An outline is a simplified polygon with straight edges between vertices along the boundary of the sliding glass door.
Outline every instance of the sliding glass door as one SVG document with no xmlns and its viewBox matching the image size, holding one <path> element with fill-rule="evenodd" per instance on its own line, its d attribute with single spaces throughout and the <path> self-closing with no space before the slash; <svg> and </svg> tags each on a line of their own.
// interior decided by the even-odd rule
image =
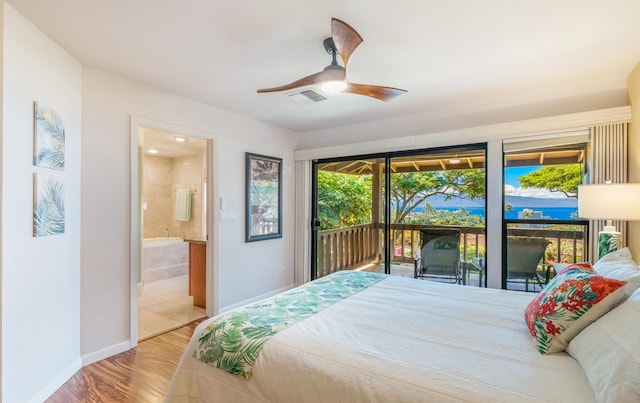
<svg viewBox="0 0 640 403">
<path fill-rule="evenodd" d="M 587 260 L 588 222 L 578 218 L 577 186 L 582 183 L 585 171 L 586 140 L 578 136 L 563 141 L 570 144 L 541 147 L 536 144 L 505 144 L 504 157 L 504 225 L 503 288 L 522 291 L 539 292 L 556 273 L 554 265 L 578 262 Z"/>
<path fill-rule="evenodd" d="M 394 275 L 480 286 L 486 286 L 485 259 L 486 244 L 485 239 L 486 204 L 485 199 L 486 177 L 485 172 L 486 148 L 484 144 L 445 148 L 316 161 L 314 165 L 313 230 L 312 277 L 317 278 L 339 270 L 361 270 L 385 272 Z M 434 232 L 449 232 L 455 235 L 430 242 L 430 234 Z M 448 254 L 450 261 L 433 263 L 434 255 L 439 259 Z M 445 247 L 450 250 L 442 252 Z"/>
<path fill-rule="evenodd" d="M 314 190 L 313 205 L 314 217 L 312 242 L 314 249 L 312 267 L 312 278 L 318 278 L 337 271 L 354 269 L 385 272 L 385 197 L 384 192 L 385 158 L 372 158 L 340 159 L 314 163 Z"/>
</svg>

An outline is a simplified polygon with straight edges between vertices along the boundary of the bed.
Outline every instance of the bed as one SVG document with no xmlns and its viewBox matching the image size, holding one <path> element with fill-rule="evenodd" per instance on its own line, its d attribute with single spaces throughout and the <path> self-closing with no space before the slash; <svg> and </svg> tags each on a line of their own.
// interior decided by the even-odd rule
<svg viewBox="0 0 640 403">
<path fill-rule="evenodd" d="M 531 293 L 470 287 L 381 275 L 379 280 L 295 323 L 289 324 L 264 342 L 248 376 L 238 376 L 196 358 L 202 353 L 202 337 L 220 317 L 210 318 L 198 326 L 179 364 L 166 397 L 167 402 L 389 402 L 457 401 L 596 402 L 589 377 L 578 361 L 565 352 L 543 355 L 534 348 L 531 335 L 523 318 L 523 311 L 536 295 Z M 335 280 L 341 276 L 362 276 L 359 272 L 339 272 L 327 277 Z M 313 285 L 312 282 L 289 292 L 297 292 Z"/>
</svg>

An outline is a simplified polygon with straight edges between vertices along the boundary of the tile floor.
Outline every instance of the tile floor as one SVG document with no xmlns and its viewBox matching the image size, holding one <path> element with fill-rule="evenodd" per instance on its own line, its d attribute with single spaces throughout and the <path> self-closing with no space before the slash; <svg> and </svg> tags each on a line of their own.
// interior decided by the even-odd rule
<svg viewBox="0 0 640 403">
<path fill-rule="evenodd" d="M 205 309 L 193 306 L 193 298 L 188 295 L 188 274 L 161 280 L 146 283 L 138 296 L 138 339 L 142 340 L 180 327 L 192 321 L 206 316 Z"/>
</svg>

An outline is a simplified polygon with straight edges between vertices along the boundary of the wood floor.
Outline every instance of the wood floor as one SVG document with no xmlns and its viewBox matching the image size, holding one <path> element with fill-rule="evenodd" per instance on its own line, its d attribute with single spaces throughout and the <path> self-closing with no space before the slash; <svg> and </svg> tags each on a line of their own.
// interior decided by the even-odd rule
<svg viewBox="0 0 640 403">
<path fill-rule="evenodd" d="M 48 399 L 46 403 L 101 402 L 134 402 L 139 403 L 154 402 L 162 402 L 166 393 L 173 374 L 195 328 L 204 318 L 181 328 L 140 342 L 136 348 L 87 366 L 81 369 Z"/>
</svg>

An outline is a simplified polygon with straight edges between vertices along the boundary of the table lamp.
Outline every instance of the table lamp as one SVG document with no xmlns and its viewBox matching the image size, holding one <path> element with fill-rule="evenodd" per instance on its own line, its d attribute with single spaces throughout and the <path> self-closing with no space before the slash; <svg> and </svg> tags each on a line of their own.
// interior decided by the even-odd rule
<svg viewBox="0 0 640 403">
<path fill-rule="evenodd" d="M 623 247 L 621 234 L 612 224 L 612 220 L 635 221 L 640 220 L 640 183 L 617 183 L 615 184 L 594 184 L 578 186 L 578 217 L 586 219 L 602 219 L 607 220 L 603 230 L 598 233 L 598 259 L 610 252 L 614 251 Z"/>
</svg>

